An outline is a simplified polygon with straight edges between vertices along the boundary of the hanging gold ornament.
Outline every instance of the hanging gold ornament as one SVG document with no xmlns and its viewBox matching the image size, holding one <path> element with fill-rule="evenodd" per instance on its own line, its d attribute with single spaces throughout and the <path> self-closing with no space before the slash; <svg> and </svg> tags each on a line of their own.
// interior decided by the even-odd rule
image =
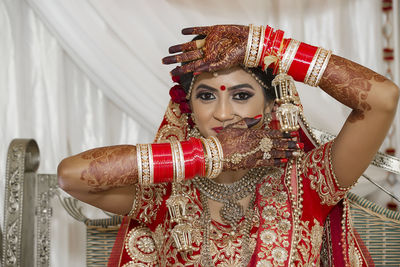
<svg viewBox="0 0 400 267">
<path fill-rule="evenodd" d="M 276 76 L 272 81 L 272 85 L 274 89 L 276 96 L 276 101 L 279 106 L 276 111 L 276 115 L 280 123 L 282 132 L 286 132 L 295 131 L 299 129 L 298 118 L 299 112 L 300 114 L 300 109 L 295 103 L 298 96 L 297 92 L 293 78 L 289 75 L 282 72 L 280 66 L 279 72 Z"/>
</svg>

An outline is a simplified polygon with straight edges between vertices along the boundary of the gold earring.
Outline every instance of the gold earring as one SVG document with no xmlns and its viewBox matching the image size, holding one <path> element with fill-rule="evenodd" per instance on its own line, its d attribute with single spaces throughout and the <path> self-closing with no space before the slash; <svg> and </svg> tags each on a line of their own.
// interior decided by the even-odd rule
<svg viewBox="0 0 400 267">
<path fill-rule="evenodd" d="M 192 120 L 194 124 L 194 126 L 190 129 L 189 129 L 188 133 L 188 137 L 192 137 L 197 138 L 203 137 L 202 136 L 196 124 L 195 119 L 193 113 L 191 113 L 191 116 L 190 114 Z"/>
</svg>

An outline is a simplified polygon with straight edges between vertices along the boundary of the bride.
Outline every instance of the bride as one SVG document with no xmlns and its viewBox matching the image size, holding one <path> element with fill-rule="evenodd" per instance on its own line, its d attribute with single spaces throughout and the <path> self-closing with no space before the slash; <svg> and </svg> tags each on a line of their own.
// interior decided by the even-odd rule
<svg viewBox="0 0 400 267">
<path fill-rule="evenodd" d="M 65 159 L 59 164 L 58 173 L 60 187 L 76 198 L 102 209 L 126 216 L 123 221 L 108 266 L 360 266 L 373 266 L 371 258 L 349 223 L 346 193 L 367 167 L 383 141 L 395 114 L 400 90 L 390 81 L 371 70 L 338 56 L 327 50 L 284 37 L 284 32 L 267 26 L 217 25 L 184 29 L 182 33 L 200 35 L 191 42 L 170 47 L 170 53 L 180 53 L 162 59 L 165 64 L 184 63 L 171 71 L 175 85 L 170 90 L 171 100 L 153 144 L 123 145 L 93 149 Z M 336 139 L 321 145 L 316 142 L 302 113 L 302 106 L 291 77 L 312 86 L 317 86 L 352 110 Z"/>
</svg>

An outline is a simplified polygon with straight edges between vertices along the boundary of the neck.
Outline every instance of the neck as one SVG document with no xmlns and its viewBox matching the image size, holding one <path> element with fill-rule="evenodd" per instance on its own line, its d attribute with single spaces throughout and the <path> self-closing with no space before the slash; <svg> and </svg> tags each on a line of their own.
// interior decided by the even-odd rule
<svg viewBox="0 0 400 267">
<path fill-rule="evenodd" d="M 238 170 L 236 171 L 226 171 L 222 172 L 219 176 L 214 179 L 214 181 L 218 183 L 229 184 L 233 183 L 237 181 L 245 175 L 248 171 L 249 170 Z"/>
</svg>

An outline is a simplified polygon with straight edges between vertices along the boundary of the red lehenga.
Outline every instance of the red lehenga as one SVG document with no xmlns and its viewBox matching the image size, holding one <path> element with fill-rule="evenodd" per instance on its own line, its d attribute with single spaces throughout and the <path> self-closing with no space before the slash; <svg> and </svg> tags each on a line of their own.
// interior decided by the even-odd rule
<svg viewBox="0 0 400 267">
<path fill-rule="evenodd" d="M 251 252 L 248 266 L 341 266 L 374 266 L 373 262 L 354 229 L 352 229 L 345 196 L 349 188 L 339 188 L 332 170 L 330 155 L 332 141 L 316 148 L 306 134 L 307 129 L 300 132 L 301 141 L 306 144 L 304 157 L 289 162 L 284 168 L 271 170 L 259 183 L 256 190 L 256 197 L 250 231 L 250 239 L 247 250 Z M 178 186 L 178 191 L 190 198 L 190 222 L 193 230 L 192 235 L 193 252 L 178 252 L 170 232 L 174 225 L 170 221 L 166 201 L 171 194 L 171 183 L 159 184 L 149 187 L 137 187 L 136 199 L 134 203 L 135 211 L 131 217 L 125 217 L 122 224 L 107 266 L 201 266 L 204 228 L 202 221 L 202 205 L 199 191 L 194 185 L 193 181 L 186 181 Z M 214 266 L 241 266 L 243 258 L 242 250 L 244 220 L 242 218 L 236 232 L 232 232 L 230 226 L 211 221 L 209 249 Z M 182 140 L 186 138 L 185 116 L 180 116 L 177 104 L 170 103 L 156 138 L 157 142 L 173 137 Z"/>
</svg>

